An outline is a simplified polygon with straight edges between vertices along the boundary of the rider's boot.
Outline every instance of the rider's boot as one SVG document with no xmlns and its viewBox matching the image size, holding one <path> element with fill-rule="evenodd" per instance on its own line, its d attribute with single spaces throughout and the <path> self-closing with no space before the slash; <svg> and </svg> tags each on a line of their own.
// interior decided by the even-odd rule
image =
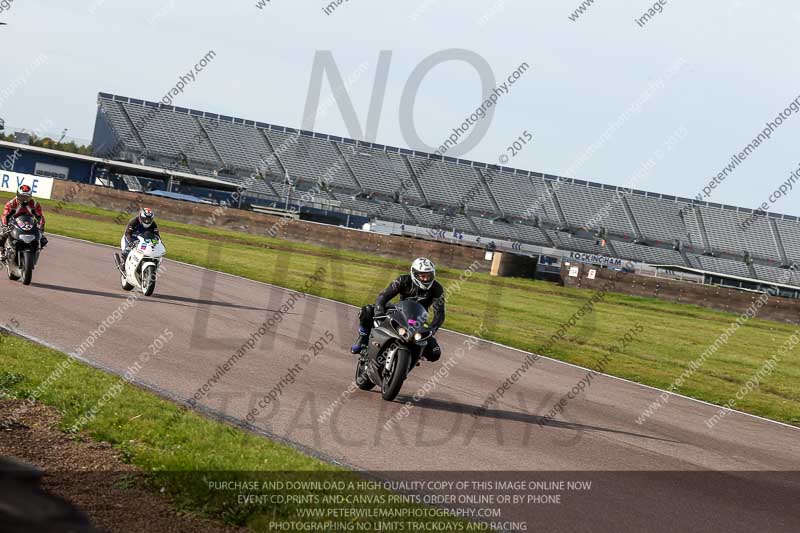
<svg viewBox="0 0 800 533">
<path fill-rule="evenodd" d="M 124 272 L 125 267 L 125 263 L 127 256 L 127 251 L 123 251 L 125 252 L 117 252 L 114 254 L 115 260 L 119 269 Z"/>
<path fill-rule="evenodd" d="M 359 336 L 356 343 L 351 346 L 351 354 L 359 354 L 363 348 L 368 344 L 369 334 L 363 327 L 359 327 Z"/>
<path fill-rule="evenodd" d="M 131 250 L 131 248 L 126 248 L 125 250 L 120 253 L 116 254 L 117 257 L 119 261 L 119 264 L 120 268 L 124 268 L 125 263 L 129 254 Z"/>
</svg>

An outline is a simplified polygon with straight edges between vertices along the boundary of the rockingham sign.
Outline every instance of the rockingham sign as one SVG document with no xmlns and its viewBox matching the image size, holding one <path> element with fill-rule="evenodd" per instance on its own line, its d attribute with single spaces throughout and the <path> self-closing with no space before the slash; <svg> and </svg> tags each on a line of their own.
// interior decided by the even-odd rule
<svg viewBox="0 0 800 533">
<path fill-rule="evenodd" d="M 622 267 L 623 263 L 622 259 L 609 257 L 597 254 L 591 254 L 579 252 L 570 252 L 569 259 L 580 262 L 595 264 L 600 264 L 610 266 Z"/>
</svg>

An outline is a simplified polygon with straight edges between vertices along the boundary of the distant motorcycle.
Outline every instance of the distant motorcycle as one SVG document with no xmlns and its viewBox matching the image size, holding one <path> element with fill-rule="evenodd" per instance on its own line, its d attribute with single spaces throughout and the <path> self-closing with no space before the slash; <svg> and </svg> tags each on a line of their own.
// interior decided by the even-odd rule
<svg viewBox="0 0 800 533">
<path fill-rule="evenodd" d="M 29 215 L 22 215 L 13 219 L 9 225 L 9 235 L 5 243 L 6 259 L 5 263 L 9 279 L 14 281 L 22 279 L 23 285 L 29 285 L 32 280 L 33 271 L 38 261 L 41 248 L 41 241 L 42 235 L 36 223 L 35 218 Z"/>
<path fill-rule="evenodd" d="M 370 390 L 380 383 L 383 400 L 391 401 L 395 399 L 410 372 L 419 362 L 423 349 L 432 335 L 426 324 L 429 315 L 424 307 L 417 302 L 406 300 L 387 310 L 386 316 L 376 316 L 367 346 L 361 351 L 356 370 L 356 385 L 362 390 Z"/>
<path fill-rule="evenodd" d="M 121 257 L 116 254 L 116 264 L 121 276 L 120 281 L 123 290 L 128 291 L 138 288 L 146 296 L 151 296 L 155 289 L 158 270 L 162 260 L 166 253 L 166 249 L 160 238 L 151 232 L 147 232 L 137 237 L 138 243 L 129 253 L 124 265 L 121 264 Z"/>
</svg>

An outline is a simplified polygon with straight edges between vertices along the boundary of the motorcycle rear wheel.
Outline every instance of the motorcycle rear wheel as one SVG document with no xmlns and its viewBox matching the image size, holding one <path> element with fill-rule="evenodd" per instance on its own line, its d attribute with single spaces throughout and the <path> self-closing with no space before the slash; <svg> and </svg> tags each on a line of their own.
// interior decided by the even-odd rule
<svg viewBox="0 0 800 533">
<path fill-rule="evenodd" d="M 373 389 L 375 385 L 366 374 L 366 365 L 367 363 L 364 357 L 359 357 L 356 369 L 355 383 L 359 389 L 367 391 Z"/>
<path fill-rule="evenodd" d="M 2 265 L 6 268 L 9 280 L 16 281 L 20 279 L 20 276 L 12 272 L 15 269 L 11 266 L 16 264 L 12 259 L 12 254 L 15 254 L 15 252 L 12 248 L 8 247 L 6 249 L 6 259 L 4 264 Z"/>
</svg>

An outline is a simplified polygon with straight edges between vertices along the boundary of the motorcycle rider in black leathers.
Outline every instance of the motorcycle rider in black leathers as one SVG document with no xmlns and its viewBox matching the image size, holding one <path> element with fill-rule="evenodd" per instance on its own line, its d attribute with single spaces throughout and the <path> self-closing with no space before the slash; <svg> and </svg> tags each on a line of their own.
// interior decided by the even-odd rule
<svg viewBox="0 0 800 533">
<path fill-rule="evenodd" d="M 435 280 L 435 265 L 427 258 L 417 258 L 412 264 L 410 274 L 402 275 L 397 278 L 385 289 L 378 296 L 375 304 L 363 306 L 359 314 L 360 327 L 358 340 L 351 348 L 352 354 L 359 354 L 368 341 L 371 330 L 374 324 L 374 316 L 385 316 L 386 309 L 391 307 L 390 300 L 399 295 L 401 300 L 412 300 L 421 304 L 428 312 L 433 308 L 434 316 L 429 328 L 433 334 L 424 349 L 422 355 L 426 359 L 433 362 L 438 360 L 441 355 L 441 350 L 434 336 L 445 320 L 445 303 L 444 290 L 441 284 Z"/>
<path fill-rule="evenodd" d="M 138 217 L 131 219 L 126 227 L 123 239 L 124 245 L 122 253 L 116 255 L 119 267 L 123 269 L 128 255 L 137 243 L 137 236 L 141 235 L 146 232 L 149 232 L 160 238 L 159 230 L 152 209 L 145 207 L 140 210 Z"/>
</svg>

